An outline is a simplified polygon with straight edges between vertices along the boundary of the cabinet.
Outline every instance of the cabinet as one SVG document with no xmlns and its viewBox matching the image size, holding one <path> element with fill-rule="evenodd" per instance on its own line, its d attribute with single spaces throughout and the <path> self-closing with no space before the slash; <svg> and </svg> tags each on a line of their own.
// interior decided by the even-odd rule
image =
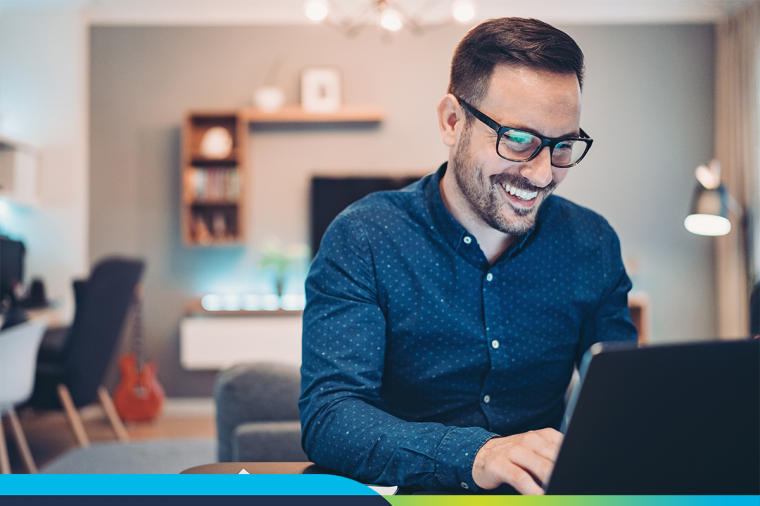
<svg viewBox="0 0 760 506">
<path fill-rule="evenodd" d="M 186 306 L 186 316 L 182 319 L 180 327 L 180 360 L 183 367 L 189 370 L 221 370 L 240 362 L 273 361 L 301 365 L 302 311 L 205 311 L 198 300 Z M 649 297 L 640 292 L 629 295 L 629 305 L 632 320 L 639 331 L 639 345 L 650 344 L 649 327 Z"/>
<path fill-rule="evenodd" d="M 346 106 L 333 113 L 312 113 L 304 111 L 299 107 L 286 107 L 276 112 L 264 112 L 251 108 L 228 111 L 192 111 L 186 114 L 182 132 L 181 222 L 183 243 L 189 246 L 238 245 L 244 243 L 246 226 L 245 192 L 251 183 L 248 165 L 246 161 L 249 124 L 293 124 L 306 126 L 318 123 L 346 124 L 357 123 L 379 123 L 385 115 L 383 108 L 372 106 Z"/>
<path fill-rule="evenodd" d="M 643 345 L 650 344 L 651 340 L 650 331 L 650 301 L 648 295 L 642 292 L 633 292 L 628 294 L 628 302 L 631 319 L 638 331 L 639 336 L 638 341 L 639 345 Z"/>
<path fill-rule="evenodd" d="M 180 326 L 180 362 L 186 370 L 222 370 L 239 363 L 268 361 L 291 364 L 300 367 L 301 358 L 302 315 L 300 311 L 294 312 L 274 312 L 270 315 L 235 316 L 206 316 L 199 314 L 183 317 Z"/>
</svg>

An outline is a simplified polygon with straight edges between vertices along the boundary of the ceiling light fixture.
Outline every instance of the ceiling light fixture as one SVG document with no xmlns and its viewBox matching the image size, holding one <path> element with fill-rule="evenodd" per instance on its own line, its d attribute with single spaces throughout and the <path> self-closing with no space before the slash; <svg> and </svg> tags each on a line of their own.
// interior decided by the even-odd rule
<svg viewBox="0 0 760 506">
<path fill-rule="evenodd" d="M 390 8 L 385 8 L 380 14 L 380 26 L 383 28 L 392 32 L 396 32 L 402 28 L 404 23 L 402 17 L 400 13 L 394 9 Z"/>
<path fill-rule="evenodd" d="M 329 6 L 326 0 L 310 0 L 305 3 L 304 9 L 305 15 L 311 20 L 315 22 L 319 22 L 325 19 L 329 12 Z"/>
<path fill-rule="evenodd" d="M 436 21 L 425 19 L 443 0 L 427 0 L 412 14 L 407 13 L 401 5 L 402 0 L 369 0 L 358 9 L 349 14 L 340 13 L 340 2 L 324 0 L 307 0 L 304 6 L 304 12 L 307 18 L 314 22 L 327 24 L 339 30 L 349 37 L 357 35 L 364 27 L 373 25 L 381 27 L 386 33 L 397 32 L 406 27 L 412 33 L 419 35 L 438 27 L 443 26 L 452 22 L 467 23 L 475 17 L 476 7 L 474 0 L 455 0 L 451 5 L 450 14 Z"/>
<path fill-rule="evenodd" d="M 451 9 L 453 18 L 460 23 L 465 23 L 472 20 L 475 15 L 475 4 L 470 0 L 456 0 L 452 5 Z"/>
</svg>

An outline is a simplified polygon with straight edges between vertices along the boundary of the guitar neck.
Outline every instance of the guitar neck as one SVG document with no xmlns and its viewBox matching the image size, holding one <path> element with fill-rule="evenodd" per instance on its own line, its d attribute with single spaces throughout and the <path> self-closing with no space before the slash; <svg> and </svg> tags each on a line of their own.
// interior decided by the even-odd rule
<svg viewBox="0 0 760 506">
<path fill-rule="evenodd" d="M 137 360 L 137 370 L 142 370 L 145 360 L 142 312 L 142 297 L 136 296 L 133 308 L 133 352 L 135 353 Z"/>
</svg>

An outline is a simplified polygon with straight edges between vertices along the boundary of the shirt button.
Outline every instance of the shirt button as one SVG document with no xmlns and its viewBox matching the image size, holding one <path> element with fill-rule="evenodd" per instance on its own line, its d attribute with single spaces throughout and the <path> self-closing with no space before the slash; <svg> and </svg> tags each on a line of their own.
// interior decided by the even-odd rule
<svg viewBox="0 0 760 506">
<path fill-rule="evenodd" d="M 488 273 L 486 277 L 487 281 L 491 282 L 493 278 L 493 274 L 492 273 Z"/>
<path fill-rule="evenodd" d="M 463 240 L 465 244 L 470 244 L 472 240 L 469 236 L 465 236 Z"/>
<path fill-rule="evenodd" d="M 493 340 L 492 343 L 492 347 L 495 349 L 499 347 L 499 342 L 497 340 Z"/>
<path fill-rule="evenodd" d="M 466 482 L 461 482 L 460 485 L 463 489 L 469 489 L 469 487 Z"/>
<path fill-rule="evenodd" d="M 485 395 L 483 399 L 484 403 L 489 403 L 491 398 L 490 397 L 489 395 Z"/>
</svg>

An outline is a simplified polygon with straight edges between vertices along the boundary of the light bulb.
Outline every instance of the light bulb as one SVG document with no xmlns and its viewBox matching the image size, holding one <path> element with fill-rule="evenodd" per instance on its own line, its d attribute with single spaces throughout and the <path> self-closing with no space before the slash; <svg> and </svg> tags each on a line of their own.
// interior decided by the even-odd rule
<svg viewBox="0 0 760 506">
<path fill-rule="evenodd" d="M 731 224 L 729 220 L 720 216 L 705 214 L 693 214 L 686 217 L 684 224 L 685 228 L 690 232 L 698 235 L 711 236 L 720 236 L 728 234 L 731 229 Z"/>
<path fill-rule="evenodd" d="M 452 5 L 452 14 L 455 20 L 461 23 L 466 22 L 472 20 L 475 15 L 475 8 L 473 4 L 470 0 L 456 0 Z"/>
<path fill-rule="evenodd" d="M 261 309 L 261 297 L 256 294 L 247 294 L 243 296 L 243 309 L 250 311 L 255 311 Z"/>
<path fill-rule="evenodd" d="M 275 294 L 267 294 L 262 297 L 262 309 L 270 311 L 275 311 L 280 309 L 280 297 Z"/>
<path fill-rule="evenodd" d="M 400 30 L 403 26 L 403 22 L 401 16 L 397 10 L 391 9 L 386 9 L 381 13 L 380 22 L 381 27 L 387 30 L 394 32 Z"/>
<path fill-rule="evenodd" d="M 210 311 L 218 311 L 222 309 L 222 296 L 215 294 L 206 294 L 202 299 L 202 306 L 205 310 Z"/>
<path fill-rule="evenodd" d="M 223 309 L 227 311 L 239 311 L 241 308 L 241 296 L 234 294 L 227 294 L 223 296 Z"/>
<path fill-rule="evenodd" d="M 329 7 L 326 0 L 308 0 L 304 6 L 304 12 L 307 17 L 314 22 L 318 22 L 324 20 L 327 16 L 329 12 Z"/>
</svg>

